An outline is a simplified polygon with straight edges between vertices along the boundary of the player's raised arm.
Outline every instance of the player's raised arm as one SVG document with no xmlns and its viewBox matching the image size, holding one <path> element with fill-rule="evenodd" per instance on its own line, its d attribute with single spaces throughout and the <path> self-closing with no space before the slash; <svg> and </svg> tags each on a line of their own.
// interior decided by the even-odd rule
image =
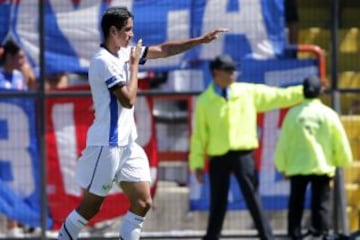
<svg viewBox="0 0 360 240">
<path fill-rule="evenodd" d="M 141 52 L 142 44 L 142 39 L 138 39 L 137 45 L 131 48 L 130 57 L 130 66 L 129 68 L 130 76 L 129 80 L 127 84 L 121 87 L 114 89 L 113 93 L 114 93 L 121 104 L 124 108 L 132 108 L 135 103 L 137 94 L 138 86 L 138 77 L 139 61 Z"/>
<path fill-rule="evenodd" d="M 172 56 L 177 54 L 182 53 L 198 45 L 203 44 L 209 43 L 218 38 L 221 33 L 228 32 L 228 29 L 224 28 L 218 28 L 202 36 L 194 38 L 183 40 L 175 41 L 171 41 L 165 42 L 161 44 L 152 46 L 149 46 L 147 55 L 146 59 L 162 58 Z"/>
</svg>

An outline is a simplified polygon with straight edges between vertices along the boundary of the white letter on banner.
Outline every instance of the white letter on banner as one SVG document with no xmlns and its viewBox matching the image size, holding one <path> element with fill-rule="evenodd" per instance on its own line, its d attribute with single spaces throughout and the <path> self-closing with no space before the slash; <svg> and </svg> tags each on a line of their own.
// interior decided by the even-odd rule
<svg viewBox="0 0 360 240">
<path fill-rule="evenodd" d="M 63 1 L 51 0 L 51 5 L 54 10 L 59 28 L 62 33 L 70 43 L 78 58 L 79 58 L 79 62 L 82 67 L 88 67 L 90 58 L 99 45 L 101 37 L 99 29 L 99 8 L 101 1 L 99 0 L 86 0 L 80 1 L 79 5 L 75 10 L 72 1 Z M 78 19 L 75 22 L 74 19 Z"/>
<path fill-rule="evenodd" d="M 262 14 L 261 0 L 239 0 L 240 12 L 228 12 L 226 11 L 228 0 L 208 0 L 206 3 L 203 22 L 203 34 L 204 34 L 218 27 L 224 27 L 230 29 L 229 34 L 241 34 L 246 36 L 250 45 L 254 56 L 258 58 L 270 58 L 274 56 L 274 52 L 266 34 L 266 28 L 264 24 L 264 20 Z M 224 53 L 224 37 L 221 37 L 219 40 L 215 41 L 210 45 L 202 47 L 201 58 L 206 59 L 210 59 L 217 55 Z M 235 50 L 242 46 L 234 46 L 234 50 Z M 212 51 L 208 51 L 210 47 Z"/>
<path fill-rule="evenodd" d="M 72 46 L 78 57 L 81 67 L 89 67 L 89 60 L 94 52 L 98 47 L 101 40 L 102 31 L 99 29 L 101 16 L 100 13 L 100 7 L 102 0 L 86 0 L 80 1 L 79 5 L 75 10 L 71 0 L 66 1 L 50 0 L 51 4 L 55 12 L 58 24 L 60 29 Z M 125 6 L 131 10 L 132 4 L 132 0 L 113 0 L 111 2 L 111 6 Z M 72 19 L 77 19 L 77 21 L 72 21 Z"/>
<path fill-rule="evenodd" d="M 185 39 L 189 38 L 190 31 L 190 27 L 189 18 L 190 20 L 189 10 L 178 10 L 176 11 L 169 11 L 167 17 L 167 41 Z M 161 58 L 152 60 L 147 62 L 145 67 L 148 68 L 162 66 L 168 66 L 185 67 L 180 65 L 182 64 L 181 60 L 184 54 L 183 52 L 182 54 L 178 54 L 170 57 L 171 58 Z"/>
<path fill-rule="evenodd" d="M 65 0 L 61 1 L 57 0 L 48 0 L 51 6 L 57 19 L 57 23 L 61 32 L 65 36 L 72 46 L 78 57 L 81 66 L 86 67 L 89 65 L 89 60 L 91 56 L 98 47 L 101 37 L 101 32 L 99 29 L 100 9 L 99 9 L 103 0 L 85 0 L 79 1 L 79 4 L 76 9 L 72 0 Z M 25 1 L 20 1 L 17 15 L 12 17 L 17 19 L 16 22 L 16 30 L 24 47 L 24 49 L 34 61 L 37 66 L 39 63 L 39 34 L 38 30 L 39 26 L 38 7 L 39 0 L 27 0 Z M 111 0 L 111 6 L 117 5 L 126 6 L 131 9 L 133 0 Z M 60 42 L 56 42 L 55 38 L 55 44 L 60 44 Z M 45 33 L 48 35 L 54 33 Z"/>
<path fill-rule="evenodd" d="M 134 0 L 113 0 L 111 1 L 110 2 L 110 6 L 124 6 L 128 8 L 130 10 L 132 9 L 133 3 Z"/>
<path fill-rule="evenodd" d="M 20 40 L 26 53 L 29 54 L 30 58 L 34 61 L 35 65 L 39 65 L 39 22 L 38 11 L 39 5 L 38 7 L 39 0 L 27 0 L 25 1 L 19 1 L 19 6 L 18 11 L 16 16 L 11 16 L 15 19 L 16 17 L 16 32 L 20 38 Z"/>
<path fill-rule="evenodd" d="M 280 120 L 280 110 L 273 110 L 264 114 L 263 139 L 261 170 L 260 175 L 260 191 L 261 195 L 271 196 L 274 195 L 289 195 L 289 185 L 288 181 L 283 180 L 279 181 L 276 181 L 276 170 L 273 158 L 279 131 L 278 124 Z M 265 77 L 265 84 L 278 87 L 288 85 L 298 84 L 307 76 L 317 74 L 317 69 L 314 65 L 309 67 L 305 67 L 286 70 L 282 70 L 266 72 Z"/>
<path fill-rule="evenodd" d="M 5 120 L 8 128 L 8 139 L 0 139 L 0 159 L 9 161 L 13 177 L 13 181 L 8 183 L 8 184 L 12 190 L 21 197 L 25 198 L 34 193 L 35 187 L 35 182 L 33 176 L 33 170 L 31 157 L 28 150 L 30 143 L 30 133 L 29 135 L 30 128 L 28 124 L 28 118 L 25 112 L 21 108 L 14 104 L 4 103 L 0 103 L 0 120 Z"/>
<path fill-rule="evenodd" d="M 81 194 L 81 189 L 78 185 L 75 180 L 75 170 L 77 162 L 77 147 L 75 126 L 74 115 L 74 105 L 71 103 L 64 104 L 54 104 L 52 111 L 52 120 L 54 127 L 55 132 L 59 163 L 65 190 L 66 193 L 71 195 L 80 196 Z"/>
<path fill-rule="evenodd" d="M 137 98 L 136 106 L 134 112 L 136 121 L 137 129 L 140 133 L 138 137 L 137 142 L 140 146 L 144 147 L 148 145 L 149 144 L 152 137 L 153 132 L 152 131 L 152 118 L 151 120 L 152 113 L 148 103 L 147 97 L 142 96 Z"/>
</svg>

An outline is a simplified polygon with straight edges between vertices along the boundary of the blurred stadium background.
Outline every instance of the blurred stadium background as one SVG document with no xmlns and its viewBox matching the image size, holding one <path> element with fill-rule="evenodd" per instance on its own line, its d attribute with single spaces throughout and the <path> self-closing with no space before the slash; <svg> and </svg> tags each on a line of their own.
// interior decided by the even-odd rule
<svg viewBox="0 0 360 240">
<path fill-rule="evenodd" d="M 154 204 L 144 225 L 143 237 L 149 239 L 200 239 L 206 229 L 207 217 L 207 195 L 202 192 L 207 186 L 198 187 L 192 180 L 192 173 L 188 171 L 187 163 L 193 108 L 196 97 L 211 80 L 207 68 L 208 61 L 217 54 L 224 53 L 231 54 L 240 64 L 238 80 L 284 86 L 298 83 L 308 74 L 318 74 L 328 85 L 328 91 L 321 99 L 340 114 L 351 144 L 355 162 L 351 167 L 338 170 L 333 186 L 333 232 L 348 234 L 360 229 L 360 1 L 350 0 L 297 0 L 298 19 L 294 29 L 286 25 L 284 0 L 61 0 L 38 1 L 34 0 L 1 0 L 0 5 L 0 43 L 4 44 L 9 39 L 13 39 L 23 49 L 36 75 L 38 88 L 26 92 L 0 91 L 0 238 L 10 239 L 6 231 L 6 217 L 14 218 L 24 226 L 24 238 L 52 239 L 64 218 L 78 203 L 81 192 L 74 181 L 73 170 L 77 159 L 85 144 L 86 131 L 92 119 L 91 99 L 88 89 L 86 72 L 89 58 L 101 41 L 98 30 L 100 14 L 106 7 L 114 5 L 125 5 L 135 13 L 135 40 L 142 36 L 145 46 L 168 40 L 186 38 L 199 35 L 217 26 L 229 27 L 231 31 L 215 43 L 163 61 L 149 62 L 140 74 L 142 91 L 136 107 L 139 141 L 147 151 L 152 169 L 154 181 L 152 186 Z M 259 132 L 261 147 L 256 151 L 261 185 L 260 192 L 276 235 L 284 236 L 286 228 L 286 202 L 288 190 L 286 181 L 279 179 L 273 165 L 272 154 L 283 110 L 269 112 L 259 116 Z M 122 193 L 114 189 L 105 204 L 103 211 L 82 234 L 81 238 L 104 239 L 116 239 L 122 213 L 126 211 L 128 204 Z M 233 239 L 245 238 L 256 239 L 256 231 L 242 199 L 235 186 L 230 193 L 229 207 L 223 230 L 224 238 Z M 296 42 L 288 42 L 293 30 L 297 35 Z M 304 226 L 309 221 L 306 211 Z"/>
</svg>

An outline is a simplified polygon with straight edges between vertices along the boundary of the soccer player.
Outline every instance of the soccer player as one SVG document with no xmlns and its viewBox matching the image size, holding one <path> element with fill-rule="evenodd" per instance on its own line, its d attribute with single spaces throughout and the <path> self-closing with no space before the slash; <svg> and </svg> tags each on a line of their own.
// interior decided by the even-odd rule
<svg viewBox="0 0 360 240">
<path fill-rule="evenodd" d="M 130 207 L 123 220 L 120 230 L 120 239 L 129 240 L 139 239 L 144 218 L 152 203 L 150 192 L 150 170 L 147 157 L 144 151 L 135 141 L 137 134 L 134 118 L 134 106 L 137 94 L 138 82 L 137 76 L 139 65 L 145 63 L 146 59 L 162 58 L 181 53 L 198 45 L 208 43 L 216 39 L 220 33 L 228 30 L 219 28 L 202 36 L 181 41 L 172 41 L 153 46 L 143 47 L 140 38 L 134 47 L 128 46 L 134 35 L 133 30 L 133 14 L 125 7 L 114 7 L 106 10 L 102 17 L 101 24 L 104 40 L 99 49 L 92 59 L 89 68 L 89 79 L 95 112 L 95 119 L 88 132 L 86 148 L 79 160 L 76 172 L 77 181 L 84 190 L 83 198 L 79 206 L 68 215 L 59 232 L 59 240 L 71 240 L 76 239 L 80 231 L 99 210 L 107 194 L 114 183 L 119 185 L 130 201 Z"/>
</svg>

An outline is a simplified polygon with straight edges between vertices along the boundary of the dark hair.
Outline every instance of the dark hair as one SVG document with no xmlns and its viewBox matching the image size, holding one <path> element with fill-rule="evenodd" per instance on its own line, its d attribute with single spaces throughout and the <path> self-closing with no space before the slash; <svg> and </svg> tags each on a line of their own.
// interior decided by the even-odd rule
<svg viewBox="0 0 360 240">
<path fill-rule="evenodd" d="M 216 56 L 212 61 L 210 61 L 209 67 L 210 71 L 213 71 L 215 69 L 232 70 L 236 70 L 238 64 L 235 62 L 233 60 L 230 55 L 218 55 L 220 56 Z"/>
<path fill-rule="evenodd" d="M 112 7 L 107 9 L 104 13 L 102 17 L 101 24 L 103 35 L 105 39 L 109 36 L 110 28 L 111 26 L 115 26 L 116 28 L 121 29 L 126 25 L 128 19 L 130 18 L 134 18 L 133 14 L 125 7 Z"/>
<path fill-rule="evenodd" d="M 3 46 L 4 51 L 3 55 L 4 59 L 7 54 L 14 55 L 18 54 L 21 49 L 20 48 L 13 40 L 8 40 Z"/>
<path fill-rule="evenodd" d="M 316 76 L 311 76 L 306 78 L 305 78 L 303 82 L 303 93 L 305 98 L 310 99 L 319 97 L 319 96 L 321 92 L 321 86 L 322 86 L 320 78 Z"/>
<path fill-rule="evenodd" d="M 6 56 L 9 54 L 13 56 L 19 53 L 20 49 L 21 50 L 19 46 L 12 40 L 7 40 L 5 44 L 2 46 L 0 46 L 3 50 L 2 54 L 0 54 L 0 65 L 3 65 L 5 62 Z"/>
</svg>

